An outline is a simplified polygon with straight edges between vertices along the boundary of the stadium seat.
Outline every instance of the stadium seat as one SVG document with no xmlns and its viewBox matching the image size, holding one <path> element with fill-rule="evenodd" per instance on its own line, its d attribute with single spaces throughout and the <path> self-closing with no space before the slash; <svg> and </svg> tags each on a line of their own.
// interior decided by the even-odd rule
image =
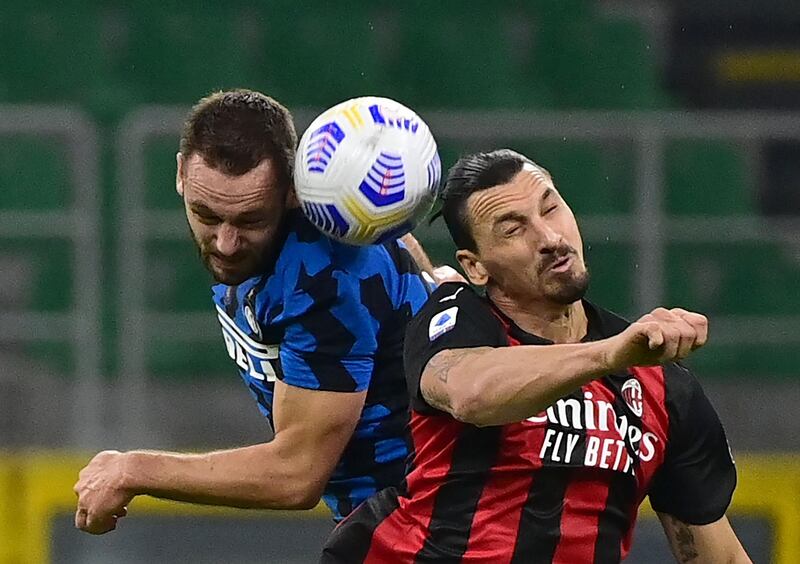
<svg viewBox="0 0 800 564">
<path fill-rule="evenodd" d="M 185 10 L 166 5 L 142 11 L 131 9 L 127 14 L 130 19 L 130 44 L 129 57 L 131 80 L 144 85 L 147 97 L 154 102 L 187 103 L 215 89 L 226 88 L 247 84 L 253 77 L 249 72 L 248 59 L 242 40 L 242 35 L 236 33 L 236 12 L 221 6 L 217 8 L 207 6 L 202 10 Z"/>
<path fill-rule="evenodd" d="M 179 135 L 177 134 L 150 139 L 144 149 L 145 165 L 145 204 L 148 209 L 163 210 L 183 210 L 182 201 L 175 189 L 176 162 L 175 157 L 179 144 Z"/>
<path fill-rule="evenodd" d="M 221 334 L 217 341 L 197 340 L 188 340 L 174 341 L 161 339 L 152 341 L 148 349 L 147 360 L 148 372 L 152 377 L 168 380 L 176 380 L 195 381 L 199 379 L 230 379 L 234 381 L 239 377 L 236 366 L 228 357 Z M 247 394 L 246 390 L 243 386 L 242 393 Z M 213 314 L 209 312 L 210 319 Z"/>
<path fill-rule="evenodd" d="M 0 209 L 37 210 L 51 210 L 65 207 L 72 202 L 70 180 L 70 170 L 64 144 L 30 135 L 11 135 L 1 137 L 0 148 Z"/>
<path fill-rule="evenodd" d="M 187 228 L 187 237 L 179 241 L 152 241 L 146 246 L 148 270 L 146 303 L 149 311 L 155 313 L 191 313 L 198 312 L 207 316 L 203 319 L 211 326 L 217 328 L 210 288 L 213 281 L 202 265 L 197 255 L 197 251 L 189 237 Z M 227 356 L 221 335 L 217 341 L 188 338 L 176 334 L 173 339 L 168 337 L 149 340 L 147 362 L 152 374 L 156 377 L 176 378 L 221 375 L 235 377 L 236 371 Z"/>
<path fill-rule="evenodd" d="M 670 213 L 678 215 L 726 215 L 751 214 L 755 212 L 755 193 L 746 183 L 747 175 L 743 152 L 734 144 L 729 142 L 683 140 L 670 143 L 667 150 L 666 180 L 667 184 L 666 208 Z"/>
<path fill-rule="evenodd" d="M 632 208 L 633 165 L 630 147 L 623 145 L 558 140 L 526 143 L 512 142 L 508 146 L 525 154 L 550 171 L 559 190 L 576 214 L 608 214 L 629 212 Z"/>
<path fill-rule="evenodd" d="M 549 89 L 543 80 L 529 81 L 530 47 L 534 31 L 512 8 L 503 9 L 490 2 L 474 2 L 467 11 L 460 3 L 452 2 L 414 3 L 415 10 L 406 14 L 405 23 L 404 51 L 399 62 L 402 66 L 402 75 L 410 78 L 412 87 L 410 103 L 418 107 L 495 108 L 538 108 L 551 106 Z"/>
<path fill-rule="evenodd" d="M 729 382 L 737 378 L 745 382 L 765 378 L 778 379 L 783 378 L 797 380 L 797 360 L 796 349 L 785 344 L 773 345 L 740 343 L 734 344 L 717 344 L 712 339 L 705 347 L 692 355 L 686 363 L 701 378 L 716 378 Z"/>
<path fill-rule="evenodd" d="M 119 7 L 102 7 L 73 3 L 57 6 L 52 3 L 44 6 L 19 3 L 4 7 L 0 15 L 0 50 L 5 54 L 0 59 L 0 98 L 10 102 L 35 102 L 79 105 L 91 111 L 105 123 L 112 122 L 136 103 L 144 101 L 140 84 L 133 80 L 134 61 L 127 60 L 130 34 L 124 10 Z"/>
<path fill-rule="evenodd" d="M 96 53 L 95 34 L 86 32 L 92 30 L 92 9 L 61 9 L 52 5 L 39 7 L 19 3 L 12 6 L 4 6 L 3 15 L 0 19 L 0 34 L 4 55 L 0 59 L 0 69 L 10 86 L 6 93 L 9 100 L 39 101 L 51 102 L 78 98 L 91 75 L 92 55 Z"/>
<path fill-rule="evenodd" d="M 187 227 L 186 238 L 178 241 L 151 241 L 146 247 L 148 269 L 147 288 L 147 305 L 150 310 L 165 312 L 179 312 L 208 311 L 211 316 L 213 305 L 211 299 L 210 286 L 213 282 L 210 276 L 205 270 L 198 256 L 197 251 L 189 236 Z"/>
<path fill-rule="evenodd" d="M 663 96 L 659 81 L 659 72 L 650 49 L 649 40 L 640 24 L 633 20 L 600 19 L 597 23 L 597 41 L 598 47 L 595 52 L 597 64 L 588 66 L 589 72 L 594 72 L 598 88 L 596 92 L 587 94 L 585 107 L 624 109 L 651 109 L 667 106 L 667 99 Z"/>
<path fill-rule="evenodd" d="M 0 308 L 8 310 L 29 310 L 45 312 L 67 312 L 71 307 L 80 306 L 74 303 L 72 292 L 72 261 L 75 253 L 68 241 L 60 239 L 16 239 L 0 239 L 0 269 L 4 274 L 4 279 L 9 281 L 0 294 Z"/>
<path fill-rule="evenodd" d="M 547 26 L 537 38 L 537 57 L 550 80 L 559 108 L 611 109 L 646 109 L 664 106 L 666 102 L 658 85 L 658 74 L 645 36 L 636 22 L 629 20 L 604 20 L 591 17 L 566 17 L 560 26 Z"/>
<path fill-rule="evenodd" d="M 396 12 L 397 8 L 379 3 L 362 5 L 319 3 L 306 4 L 283 0 L 270 4 L 270 9 L 250 12 L 261 18 L 258 26 L 250 26 L 262 35 L 254 56 L 256 83 L 291 107 L 326 107 L 348 98 L 363 95 L 383 95 L 400 97 L 401 88 L 407 80 L 395 63 L 399 39 Z"/>
<path fill-rule="evenodd" d="M 73 248 L 66 240 L 54 239 L 0 239 L 0 270 L 4 284 L 0 288 L 0 311 L 17 313 L 26 312 L 64 314 L 82 306 L 73 300 L 73 279 L 71 267 L 74 254 Z M 4 343 L 3 346 L 22 351 L 31 358 L 47 364 L 60 373 L 71 374 L 76 359 L 70 340 L 72 335 L 66 333 L 61 340 L 12 343 Z"/>
<path fill-rule="evenodd" d="M 492 141 L 491 147 L 505 147 L 521 152 L 546 168 L 552 173 L 557 186 L 575 213 L 604 214 L 625 213 L 632 211 L 633 201 L 632 191 L 634 168 L 632 149 L 624 144 L 582 142 L 557 140 L 536 141 L 498 138 Z M 440 137 L 438 140 L 444 175 L 462 154 L 487 149 L 487 144 L 466 145 Z"/>
<path fill-rule="evenodd" d="M 626 316 L 636 313 L 638 307 L 634 301 L 635 291 L 635 249 L 630 245 L 586 239 L 584 243 L 586 263 L 591 273 L 591 279 L 588 298 L 594 302 L 620 315 Z"/>
<path fill-rule="evenodd" d="M 779 244 L 742 242 L 718 244 L 701 243 L 669 245 L 667 256 L 667 295 L 669 304 L 687 304 L 701 311 L 717 315 L 800 315 L 800 296 L 796 290 L 800 285 L 800 266 Z"/>
</svg>

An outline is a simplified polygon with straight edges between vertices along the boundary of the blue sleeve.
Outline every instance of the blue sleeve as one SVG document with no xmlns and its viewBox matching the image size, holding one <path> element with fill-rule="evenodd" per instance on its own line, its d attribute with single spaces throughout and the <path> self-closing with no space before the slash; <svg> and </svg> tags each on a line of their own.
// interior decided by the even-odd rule
<svg viewBox="0 0 800 564">
<path fill-rule="evenodd" d="M 311 389 L 344 392 L 359 392 L 368 388 L 372 374 L 377 344 L 378 321 L 373 318 L 361 300 L 361 282 L 359 278 L 331 265 L 310 276 L 302 264 L 294 291 L 284 297 L 284 312 L 290 313 L 281 346 L 280 357 L 282 371 L 281 380 L 290 385 Z"/>
</svg>

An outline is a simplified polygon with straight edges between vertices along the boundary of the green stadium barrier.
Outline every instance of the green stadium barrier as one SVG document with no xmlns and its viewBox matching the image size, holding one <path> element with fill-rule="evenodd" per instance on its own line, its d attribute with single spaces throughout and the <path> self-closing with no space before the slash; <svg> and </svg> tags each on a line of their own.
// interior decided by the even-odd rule
<svg viewBox="0 0 800 564">
<path fill-rule="evenodd" d="M 80 469 L 90 457 L 66 453 L 39 453 L 35 454 L 7 454 L 0 456 L 0 531 L 7 542 L 0 543 L 0 557 L 7 558 L 2 562 L 24 562 L 28 564 L 46 564 L 50 562 L 50 542 L 54 517 L 73 514 L 76 499 L 72 489 Z M 764 518 L 770 523 L 773 534 L 773 552 L 771 560 L 774 564 L 795 564 L 800 561 L 800 505 L 796 501 L 800 492 L 800 454 L 753 454 L 738 456 L 737 461 L 739 481 L 728 515 Z M 266 515 L 277 518 L 324 517 L 329 513 L 322 505 L 309 512 L 270 512 L 237 510 L 168 502 L 142 497 L 135 500 L 129 508 L 132 515 L 219 516 L 234 518 L 262 518 Z M 646 501 L 639 512 L 643 519 L 654 518 L 653 512 Z"/>
<path fill-rule="evenodd" d="M 0 210 L 55 210 L 64 208 L 70 204 L 71 191 L 69 170 L 64 144 L 30 136 L 3 136 L 0 146 Z"/>
<path fill-rule="evenodd" d="M 674 243 L 667 246 L 667 303 L 692 303 L 692 307 L 711 315 L 770 315 L 778 317 L 785 315 L 800 314 L 800 294 L 796 290 L 800 285 L 800 270 L 795 261 L 788 256 L 782 245 L 776 243 L 727 241 L 723 243 Z"/>
<path fill-rule="evenodd" d="M 756 212 L 754 199 L 755 194 L 747 182 L 747 168 L 742 149 L 734 143 L 719 141 L 695 140 L 670 141 L 666 153 L 666 178 L 667 190 L 665 202 L 665 208 L 668 213 L 676 215 L 713 216 L 751 214 Z"/>
</svg>

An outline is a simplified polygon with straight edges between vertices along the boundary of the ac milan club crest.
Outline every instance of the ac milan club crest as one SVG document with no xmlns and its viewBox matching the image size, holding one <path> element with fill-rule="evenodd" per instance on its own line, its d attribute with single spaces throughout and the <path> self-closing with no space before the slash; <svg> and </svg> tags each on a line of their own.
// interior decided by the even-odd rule
<svg viewBox="0 0 800 564">
<path fill-rule="evenodd" d="M 643 412 L 643 394 L 641 384 L 634 377 L 625 382 L 622 388 L 622 396 L 626 403 L 637 417 L 641 417 Z"/>
</svg>

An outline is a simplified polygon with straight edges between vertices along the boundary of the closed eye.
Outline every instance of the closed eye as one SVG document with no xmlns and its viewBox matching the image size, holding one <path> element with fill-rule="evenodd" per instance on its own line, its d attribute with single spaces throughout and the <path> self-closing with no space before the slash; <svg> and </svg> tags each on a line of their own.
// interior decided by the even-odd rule
<svg viewBox="0 0 800 564">
<path fill-rule="evenodd" d="M 216 216 L 202 213 L 194 212 L 195 217 L 202 223 L 206 225 L 215 225 L 220 223 L 220 218 Z"/>
<path fill-rule="evenodd" d="M 241 219 L 236 222 L 239 226 L 248 229 L 255 229 L 264 227 L 268 220 L 264 218 L 260 217 L 253 217 L 251 218 L 247 218 Z"/>
</svg>

